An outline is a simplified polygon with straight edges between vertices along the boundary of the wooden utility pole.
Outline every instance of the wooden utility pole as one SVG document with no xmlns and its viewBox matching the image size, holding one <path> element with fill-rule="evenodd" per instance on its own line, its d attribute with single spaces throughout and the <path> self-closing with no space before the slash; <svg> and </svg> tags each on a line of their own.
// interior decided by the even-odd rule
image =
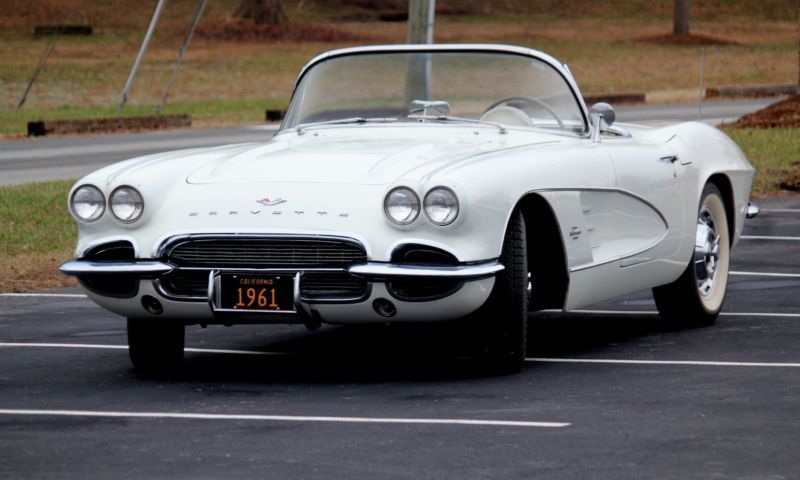
<svg viewBox="0 0 800 480">
<path fill-rule="evenodd" d="M 271 25 L 279 25 L 286 21 L 286 15 L 282 0 L 242 0 L 234 13 L 234 17 L 238 18 L 251 19 L 257 24 L 262 25 L 266 24 Z"/>
<path fill-rule="evenodd" d="M 676 35 L 689 35 L 689 0 L 674 0 L 674 20 L 673 33 Z"/>
</svg>

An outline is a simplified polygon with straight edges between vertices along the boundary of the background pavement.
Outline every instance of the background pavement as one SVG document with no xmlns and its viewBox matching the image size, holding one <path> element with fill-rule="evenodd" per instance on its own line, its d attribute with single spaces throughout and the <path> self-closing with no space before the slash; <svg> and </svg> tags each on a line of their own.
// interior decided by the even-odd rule
<svg viewBox="0 0 800 480">
<path fill-rule="evenodd" d="M 731 283 L 723 314 L 712 328 L 673 329 L 658 321 L 649 292 L 640 292 L 575 313 L 542 312 L 530 316 L 529 360 L 520 375 L 478 376 L 464 356 L 456 325 L 343 327 L 325 326 L 313 333 L 296 326 L 189 327 L 185 368 L 173 378 L 153 379 L 134 374 L 127 357 L 124 319 L 103 311 L 75 291 L 29 296 L 0 294 L 0 478 L 44 477 L 181 478 L 609 478 L 752 478 L 787 479 L 797 477 L 797 443 L 800 435 L 800 290 L 800 197 L 766 199 L 761 216 L 747 223 L 745 235 L 733 254 Z"/>
<path fill-rule="evenodd" d="M 157 132 L 47 138 L 0 142 L 0 185 L 6 185 L 48 180 L 78 178 L 98 168 L 119 161 L 143 155 L 178 149 L 236 143 L 264 141 L 270 138 L 278 126 L 263 125 L 259 126 L 224 129 L 194 129 Z M 680 104 L 676 105 L 622 105 L 617 108 L 618 121 L 658 126 L 701 118 L 700 106 L 696 104 Z M 702 117 L 706 122 L 714 124 L 733 121 L 740 116 L 760 109 L 779 99 L 768 99 L 704 102 L 702 108 Z"/>
</svg>

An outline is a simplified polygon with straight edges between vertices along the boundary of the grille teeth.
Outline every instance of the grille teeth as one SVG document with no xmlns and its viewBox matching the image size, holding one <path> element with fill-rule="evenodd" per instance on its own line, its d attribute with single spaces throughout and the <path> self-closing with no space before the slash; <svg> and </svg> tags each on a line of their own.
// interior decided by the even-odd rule
<svg viewBox="0 0 800 480">
<path fill-rule="evenodd" d="M 302 298 L 311 299 L 357 298 L 364 295 L 367 287 L 367 281 L 362 278 L 356 277 L 346 272 L 306 272 L 301 276 L 300 289 Z M 188 297 L 203 298 L 207 295 L 209 271 L 201 270 L 178 270 L 163 277 L 162 286 L 169 294 L 179 297 Z"/>
<path fill-rule="evenodd" d="M 354 263 L 366 261 L 366 253 L 360 246 L 347 242 L 331 240 L 305 239 L 288 240 L 283 238 L 222 238 L 218 239 L 192 239 L 178 245 L 169 252 L 168 259 L 180 266 L 219 268 L 226 267 L 271 268 L 326 268 L 342 268 Z"/>
</svg>

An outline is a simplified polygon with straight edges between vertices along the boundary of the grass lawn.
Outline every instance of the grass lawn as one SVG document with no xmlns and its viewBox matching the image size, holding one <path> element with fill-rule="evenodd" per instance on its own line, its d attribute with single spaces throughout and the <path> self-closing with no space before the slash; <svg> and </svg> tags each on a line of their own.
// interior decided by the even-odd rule
<svg viewBox="0 0 800 480">
<path fill-rule="evenodd" d="M 41 290 L 75 285 L 75 281 L 57 272 L 58 264 L 73 257 L 76 238 L 76 228 L 66 208 L 66 197 L 73 180 L 47 182 L 0 188 L 0 271 L 5 272 L 0 279 L 0 292 Z M 764 130 L 727 128 L 726 132 L 739 144 L 757 170 L 753 191 L 753 196 L 760 196 L 781 193 L 780 184 L 794 173 L 795 182 L 800 183 L 800 173 L 797 166 L 800 161 L 800 131 L 789 129 Z"/>
<path fill-rule="evenodd" d="M 3 274 L 0 278 L 0 291 L 30 291 L 74 285 L 76 283 L 58 272 L 57 268 L 60 263 L 74 255 L 76 236 L 76 228 L 67 208 L 67 194 L 74 181 L 62 181 L 35 183 L 20 186 L 0 187 L 0 270 Z"/>
<path fill-rule="evenodd" d="M 794 184 L 794 188 L 800 190 L 800 129 L 752 129 L 726 128 L 725 131 L 740 147 L 757 170 L 752 189 L 754 196 L 761 196 L 772 195 L 787 192 L 780 187 L 782 183 Z"/>
</svg>

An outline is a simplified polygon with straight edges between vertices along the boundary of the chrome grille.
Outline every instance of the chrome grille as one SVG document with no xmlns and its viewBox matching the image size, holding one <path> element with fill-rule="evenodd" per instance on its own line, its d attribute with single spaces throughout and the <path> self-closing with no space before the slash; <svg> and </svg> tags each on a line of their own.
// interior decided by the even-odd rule
<svg viewBox="0 0 800 480">
<path fill-rule="evenodd" d="M 341 299 L 349 299 L 362 297 L 366 293 L 367 283 L 365 279 L 354 276 L 346 272 L 306 272 L 301 275 L 300 285 L 301 297 L 310 300 Z M 161 285 L 165 292 L 176 297 L 207 298 L 209 270 L 177 270 L 160 278 Z"/>
<path fill-rule="evenodd" d="M 183 297 L 189 297 L 206 298 L 208 290 L 209 271 L 203 270 L 177 270 L 160 278 L 161 284 L 165 291 L 174 296 Z"/>
<path fill-rule="evenodd" d="M 305 299 L 355 298 L 360 297 L 364 295 L 367 287 L 367 281 L 363 278 L 357 277 L 345 272 L 308 272 L 301 275 L 300 282 L 301 297 Z"/>
<path fill-rule="evenodd" d="M 185 237 L 167 246 L 164 250 L 163 258 L 179 267 L 176 271 L 159 278 L 161 287 L 166 294 L 184 298 L 203 299 L 207 296 L 209 272 L 218 269 L 283 269 L 302 272 L 300 283 L 301 298 L 312 300 L 343 299 L 359 298 L 366 294 L 368 284 L 366 280 L 349 274 L 344 269 L 351 264 L 367 262 L 366 250 L 358 242 L 332 237 L 313 237 L 213 236 Z M 303 271 L 307 269 L 329 269 L 334 271 Z"/>
<path fill-rule="evenodd" d="M 366 251 L 358 244 L 344 240 L 332 239 L 276 237 L 223 237 L 221 238 L 191 238 L 181 242 L 168 250 L 167 259 L 180 266 L 189 267 L 232 268 L 342 268 L 354 263 L 366 262 Z"/>
</svg>

